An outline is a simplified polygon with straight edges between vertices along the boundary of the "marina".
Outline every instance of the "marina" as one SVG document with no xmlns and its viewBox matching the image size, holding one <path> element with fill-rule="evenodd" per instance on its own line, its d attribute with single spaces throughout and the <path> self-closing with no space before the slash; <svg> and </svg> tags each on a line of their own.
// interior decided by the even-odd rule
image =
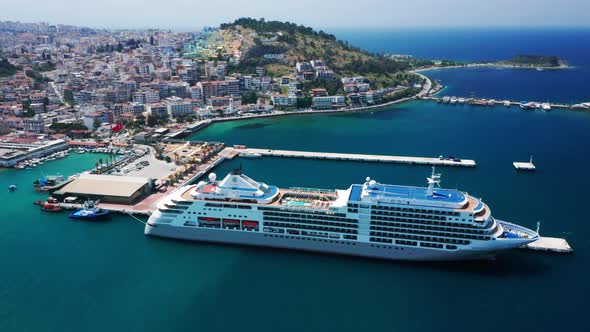
<svg viewBox="0 0 590 332">
<path fill-rule="evenodd" d="M 590 103 L 572 104 L 561 103 L 539 102 L 520 101 L 502 100 L 488 99 L 482 98 L 456 97 L 446 96 L 442 97 L 434 96 L 421 97 L 421 99 L 434 101 L 438 103 L 453 104 L 459 105 L 464 104 L 478 106 L 489 106 L 502 105 L 506 107 L 518 106 L 522 109 L 541 109 L 545 111 L 549 111 L 554 108 L 559 109 L 570 109 L 579 110 L 590 109 Z"/>
<path fill-rule="evenodd" d="M 452 157 L 441 157 L 435 158 L 421 157 L 399 156 L 376 155 L 362 154 L 338 153 L 301 151 L 279 150 L 265 149 L 248 148 L 238 151 L 252 155 L 288 158 L 323 159 L 328 160 L 357 161 L 364 162 L 396 163 L 401 164 L 429 165 L 440 166 L 467 167 L 476 167 L 476 161 L 468 159 L 460 159 Z"/>
</svg>

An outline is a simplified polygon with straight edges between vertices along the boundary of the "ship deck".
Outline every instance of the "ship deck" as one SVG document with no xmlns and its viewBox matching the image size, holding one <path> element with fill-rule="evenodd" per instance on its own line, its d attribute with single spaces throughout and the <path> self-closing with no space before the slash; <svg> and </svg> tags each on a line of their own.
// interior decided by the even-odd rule
<svg viewBox="0 0 590 332">
<path fill-rule="evenodd" d="M 329 209 L 331 205 L 338 197 L 336 192 L 317 191 L 290 189 L 279 189 L 279 195 L 277 199 L 266 205 L 271 206 L 282 206 L 292 208 L 304 208 L 325 210 Z M 243 201 L 239 199 L 231 199 L 227 200 L 217 199 L 202 199 L 204 201 L 227 202 L 231 202 L 243 204 L 259 204 L 254 202 Z M 192 201 L 197 201 L 201 199 L 196 199 L 191 196 L 191 192 L 194 188 L 194 186 L 190 186 L 180 196 L 185 200 Z"/>
</svg>

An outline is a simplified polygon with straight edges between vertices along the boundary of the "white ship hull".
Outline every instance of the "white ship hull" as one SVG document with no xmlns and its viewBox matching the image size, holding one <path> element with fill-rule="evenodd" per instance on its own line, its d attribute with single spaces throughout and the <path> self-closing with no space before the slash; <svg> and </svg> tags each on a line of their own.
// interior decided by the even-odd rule
<svg viewBox="0 0 590 332">
<path fill-rule="evenodd" d="M 154 227 L 148 224 L 145 228 L 145 235 L 184 240 L 206 242 L 242 245 L 268 247 L 324 253 L 394 260 L 423 261 L 448 261 L 489 259 L 499 252 L 515 247 L 488 249 L 469 249 L 443 250 L 415 247 L 373 244 L 356 241 L 341 241 L 325 242 L 318 239 L 314 240 L 302 237 L 284 235 L 272 237 L 265 233 L 254 231 L 237 231 L 211 228 L 181 227 L 159 224 Z"/>
<path fill-rule="evenodd" d="M 187 240 L 290 249 L 395 260 L 430 261 L 447 261 L 489 258 L 498 252 L 519 247 L 538 239 L 537 233 L 521 226 L 494 219 L 488 207 L 481 200 L 457 191 L 433 188 L 438 179 L 434 171 L 428 188 L 382 185 L 368 179 L 363 185 L 353 185 L 347 190 L 328 190 L 300 188 L 282 189 L 257 182 L 245 176 L 239 171 L 234 171 L 218 183 L 214 174 L 210 175 L 210 181 L 182 188 L 173 192 L 161 201 L 145 226 L 145 234 L 155 236 Z"/>
</svg>

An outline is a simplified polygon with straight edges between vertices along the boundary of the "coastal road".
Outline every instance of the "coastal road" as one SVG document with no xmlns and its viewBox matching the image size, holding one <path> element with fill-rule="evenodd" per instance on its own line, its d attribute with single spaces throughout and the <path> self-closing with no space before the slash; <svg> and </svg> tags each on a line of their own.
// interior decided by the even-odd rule
<svg viewBox="0 0 590 332">
<path fill-rule="evenodd" d="M 422 90 L 415 96 L 417 97 L 421 97 L 426 96 L 431 89 L 432 87 L 432 82 L 428 77 L 417 72 L 414 72 L 415 74 L 419 76 L 425 80 L 425 84 L 423 85 Z"/>
</svg>

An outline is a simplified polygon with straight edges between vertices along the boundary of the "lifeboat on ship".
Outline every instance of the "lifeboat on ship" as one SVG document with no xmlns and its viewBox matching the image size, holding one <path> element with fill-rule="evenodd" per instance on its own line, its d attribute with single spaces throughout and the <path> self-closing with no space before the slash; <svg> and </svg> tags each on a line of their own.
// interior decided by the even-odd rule
<svg viewBox="0 0 590 332">
<path fill-rule="evenodd" d="M 244 220 L 242 224 L 245 229 L 257 229 L 259 224 L 258 223 L 257 221 L 252 221 Z"/>
<path fill-rule="evenodd" d="M 223 223 L 224 227 L 239 227 L 240 223 L 240 220 L 238 219 L 223 219 Z"/>
</svg>

